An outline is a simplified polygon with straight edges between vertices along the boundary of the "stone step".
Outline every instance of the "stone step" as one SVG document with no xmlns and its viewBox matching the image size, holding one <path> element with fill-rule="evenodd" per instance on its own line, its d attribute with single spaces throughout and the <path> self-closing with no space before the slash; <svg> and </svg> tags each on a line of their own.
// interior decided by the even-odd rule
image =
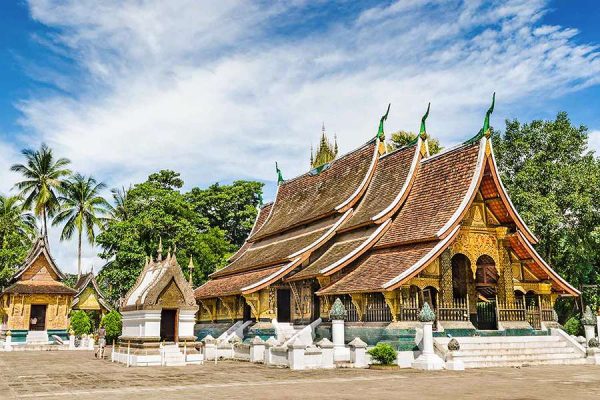
<svg viewBox="0 0 600 400">
<path fill-rule="evenodd" d="M 560 342 L 518 342 L 496 343 L 463 343 L 459 341 L 461 351 L 462 350 L 472 350 L 495 349 L 517 349 L 536 348 L 541 349 L 550 347 L 554 347 L 558 348 L 563 347 L 569 347 L 568 343 L 564 341 Z M 447 343 L 442 346 L 446 347 Z"/>
<path fill-rule="evenodd" d="M 571 359 L 558 359 L 538 360 L 534 361 L 530 360 L 522 360 L 500 361 L 471 362 L 464 362 L 465 368 L 477 368 L 500 367 L 517 367 L 539 365 L 581 365 L 587 362 L 585 358 L 573 358 Z"/>
<path fill-rule="evenodd" d="M 470 336 L 468 337 L 455 337 L 461 344 L 464 343 L 513 343 L 536 342 L 557 342 L 561 341 L 561 336 Z M 441 343 L 447 343 L 453 338 L 447 337 L 436 337 L 433 339 Z"/>
<path fill-rule="evenodd" d="M 505 355 L 497 354 L 481 355 L 465 356 L 458 358 L 466 363 L 471 362 L 502 361 L 502 362 L 521 361 L 539 361 L 559 359 L 570 359 L 581 358 L 582 356 L 572 353 L 536 353 L 532 354 L 511 354 Z"/>
<path fill-rule="evenodd" d="M 526 355 L 531 354 L 552 354 L 575 353 L 575 349 L 573 347 L 563 347 L 530 348 L 517 348 L 495 349 L 480 349 L 474 350 L 470 349 L 458 351 L 452 354 L 458 357 L 464 357 L 494 355 L 518 355 L 522 354 Z"/>
</svg>

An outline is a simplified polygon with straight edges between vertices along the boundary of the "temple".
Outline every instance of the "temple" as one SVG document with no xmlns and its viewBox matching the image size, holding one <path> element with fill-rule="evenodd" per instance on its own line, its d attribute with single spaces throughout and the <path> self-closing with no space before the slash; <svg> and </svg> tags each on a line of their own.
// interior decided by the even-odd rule
<svg viewBox="0 0 600 400">
<path fill-rule="evenodd" d="M 134 285 L 125 296 L 120 307 L 123 326 L 122 334 L 119 338 L 119 352 L 116 356 L 116 360 L 131 365 L 182 365 L 199 360 L 194 348 L 195 341 L 194 330 L 195 315 L 198 309 L 190 283 L 186 280 L 178 263 L 175 251 L 162 258 L 162 241 L 160 242 L 157 259 L 149 258 Z"/>
<path fill-rule="evenodd" d="M 50 254 L 47 237 L 41 236 L 35 242 L 25 261 L 12 278 L 10 284 L 0 295 L 0 310 L 3 320 L 3 331 L 10 331 L 13 343 L 48 344 L 53 336 L 57 336 L 63 339 L 68 339 L 69 315 L 76 291 L 62 283 L 65 277 Z"/>
<path fill-rule="evenodd" d="M 429 155 L 424 116 L 419 135 L 413 143 L 390 152 L 385 151 L 382 119 L 377 137 L 344 155 L 331 157 L 321 165 L 312 157 L 312 171 L 280 183 L 274 201 L 263 206 L 245 243 L 224 268 L 214 272 L 206 283 L 195 290 L 195 296 L 200 306 L 197 330 L 214 336 L 234 321 L 255 321 L 262 331 L 313 323 L 317 330 L 327 332 L 331 305 L 339 297 L 347 310 L 346 330 L 370 344 L 393 338 L 418 326 L 418 313 L 427 302 L 436 314 L 434 330 L 470 335 L 485 331 L 535 333 L 557 324 L 553 306 L 559 296 L 578 296 L 579 292 L 555 272 L 534 249 L 537 239 L 520 217 L 501 182 L 490 137 L 489 122 L 492 107 L 486 116 L 484 127 L 473 139 L 435 155 Z"/>
<path fill-rule="evenodd" d="M 76 292 L 72 305 L 72 310 L 82 310 L 87 312 L 92 321 L 94 330 L 98 328 L 103 316 L 112 310 L 113 308 L 107 300 L 101 290 L 92 271 L 81 276 L 76 283 L 74 288 Z"/>
</svg>

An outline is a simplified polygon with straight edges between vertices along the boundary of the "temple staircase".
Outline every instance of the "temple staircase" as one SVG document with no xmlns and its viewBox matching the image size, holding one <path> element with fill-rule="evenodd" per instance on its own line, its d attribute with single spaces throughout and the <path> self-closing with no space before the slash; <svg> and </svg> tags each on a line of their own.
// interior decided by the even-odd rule
<svg viewBox="0 0 600 400">
<path fill-rule="evenodd" d="M 184 355 L 177 344 L 167 344 L 162 347 L 163 357 L 163 361 L 164 365 L 169 366 L 182 366 L 186 365 L 186 361 Z"/>
<path fill-rule="evenodd" d="M 277 341 L 280 343 L 284 343 L 288 341 L 293 337 L 297 335 L 298 333 L 304 329 L 304 326 L 296 326 L 291 323 L 277 322 L 276 329 Z"/>
<path fill-rule="evenodd" d="M 434 337 L 436 351 L 448 360 L 452 358 L 456 360 L 462 360 L 465 368 L 501 367 L 549 364 L 585 364 L 585 349 L 561 331 L 548 336 L 488 336 L 456 337 L 460 345 L 460 350 L 453 352 L 450 357 L 447 347 L 450 337 Z"/>
<path fill-rule="evenodd" d="M 37 331 L 31 330 L 27 332 L 26 340 L 26 344 L 29 345 L 48 345 L 49 343 L 49 339 L 47 331 Z"/>
</svg>

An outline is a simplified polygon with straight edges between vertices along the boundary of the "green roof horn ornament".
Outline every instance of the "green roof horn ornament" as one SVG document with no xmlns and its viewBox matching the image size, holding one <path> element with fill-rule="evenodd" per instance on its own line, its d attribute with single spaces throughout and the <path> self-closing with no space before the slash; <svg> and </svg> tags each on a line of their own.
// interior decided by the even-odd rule
<svg viewBox="0 0 600 400">
<path fill-rule="evenodd" d="M 387 120 L 391 105 L 389 102 L 386 113 L 381 117 L 378 130 L 377 137 L 378 139 L 382 141 L 385 139 L 384 128 L 384 122 Z"/>
<path fill-rule="evenodd" d="M 425 139 L 426 137 L 426 119 L 428 118 L 430 110 L 430 103 L 428 103 L 427 111 L 426 112 L 423 116 L 421 120 L 421 123 L 419 135 L 422 139 Z"/>
<path fill-rule="evenodd" d="M 487 110 L 482 130 L 482 134 L 487 137 L 489 138 L 490 134 L 491 134 L 490 125 L 490 117 L 494 110 L 495 102 L 495 91 L 493 94 L 492 103 L 489 109 Z"/>
<path fill-rule="evenodd" d="M 470 144 L 474 143 L 478 141 L 485 136 L 489 138 L 491 134 L 490 121 L 490 117 L 494 110 L 495 102 L 495 91 L 492 98 L 492 103 L 490 107 L 487 111 L 485 117 L 483 126 L 481 130 L 472 138 L 463 143 L 466 144 Z"/>
<path fill-rule="evenodd" d="M 284 177 L 283 179 L 282 173 L 278 166 L 278 164 L 276 161 L 276 170 L 278 178 L 278 185 L 279 185 L 284 182 Z"/>
</svg>

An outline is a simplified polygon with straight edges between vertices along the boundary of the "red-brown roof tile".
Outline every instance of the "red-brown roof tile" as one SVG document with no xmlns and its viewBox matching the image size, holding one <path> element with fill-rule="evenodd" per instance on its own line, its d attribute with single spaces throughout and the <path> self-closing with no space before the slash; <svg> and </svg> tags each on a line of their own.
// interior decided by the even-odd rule
<svg viewBox="0 0 600 400">
<path fill-rule="evenodd" d="M 18 281 L 13 284 L 3 291 L 4 293 L 19 294 L 52 294 L 75 295 L 77 291 L 57 281 L 37 281 L 29 280 L 27 281 Z"/>
<path fill-rule="evenodd" d="M 276 266 L 267 268 L 223 277 L 210 280 L 195 290 L 195 297 L 198 299 L 232 295 L 240 294 L 242 288 L 258 282 L 279 270 L 283 265 L 278 265 Z"/>
<path fill-rule="evenodd" d="M 416 146 L 410 146 L 395 151 L 380 158 L 373 176 L 364 197 L 359 204 L 350 220 L 341 229 L 345 229 L 371 222 L 372 218 L 388 207 L 396 198 L 400 192 L 409 176 L 409 172 L 415 155 Z"/>
<path fill-rule="evenodd" d="M 372 171 L 372 164 L 376 150 L 375 141 L 371 141 L 360 148 L 341 157 L 331 162 L 328 168 L 319 173 L 308 173 L 293 179 L 284 182 L 279 186 L 276 200 L 271 211 L 271 215 L 261 229 L 257 230 L 255 234 L 248 239 L 254 241 L 326 216 L 337 212 L 336 208 L 354 195 L 363 183 L 368 184 L 365 180 Z"/>
<path fill-rule="evenodd" d="M 349 272 L 338 280 L 318 292 L 319 295 L 326 295 L 350 293 L 356 292 L 385 291 L 383 285 L 405 272 L 433 249 L 440 241 L 434 241 L 374 251 L 368 255 L 356 261 L 354 265 L 349 267 L 354 269 Z"/>
<path fill-rule="evenodd" d="M 403 207 L 395 218 L 391 227 L 375 246 L 384 246 L 435 239 L 437 233 L 451 218 L 460 205 L 467 192 L 476 171 L 479 149 L 479 142 L 460 147 L 422 161 L 410 193 Z"/>
</svg>

